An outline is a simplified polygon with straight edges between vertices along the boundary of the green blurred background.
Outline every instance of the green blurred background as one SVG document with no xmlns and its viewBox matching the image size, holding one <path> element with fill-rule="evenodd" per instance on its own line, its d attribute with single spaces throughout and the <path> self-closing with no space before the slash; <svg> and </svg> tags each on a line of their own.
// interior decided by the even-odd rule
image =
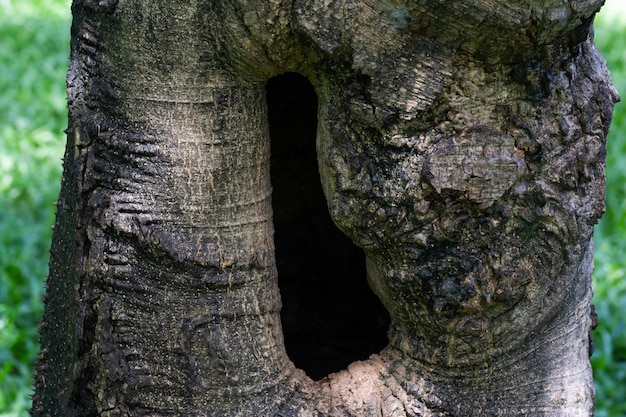
<svg viewBox="0 0 626 417">
<path fill-rule="evenodd" d="M 60 185 L 61 163 L 65 139 L 63 134 L 67 121 L 65 98 L 65 73 L 69 57 L 70 0 L 0 0 L 0 417 L 26 416 L 32 390 L 31 373 L 34 359 L 38 351 L 37 325 L 42 313 L 42 301 L 54 213 L 53 203 L 56 199 Z M 607 162 L 607 212 L 596 230 L 595 302 L 600 322 L 594 334 L 596 349 L 592 359 L 596 384 L 598 417 L 626 417 L 626 328 L 624 322 L 626 311 L 626 168 L 626 104 L 620 103 L 616 107 L 609 140 Z M 596 20 L 596 43 L 606 58 L 618 91 L 626 98 L 626 0 L 609 0 Z"/>
</svg>

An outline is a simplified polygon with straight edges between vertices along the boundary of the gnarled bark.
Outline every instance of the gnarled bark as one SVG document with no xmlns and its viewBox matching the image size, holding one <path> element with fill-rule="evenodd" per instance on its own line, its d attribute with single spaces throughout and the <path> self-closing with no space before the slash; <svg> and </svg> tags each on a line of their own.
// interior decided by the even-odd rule
<svg viewBox="0 0 626 417">
<path fill-rule="evenodd" d="M 603 212 L 604 142 L 616 96 L 603 61 L 592 42 L 592 20 L 602 1 L 506 2 L 487 0 L 413 2 L 361 1 L 111 1 L 75 0 L 68 88 L 70 118 L 64 177 L 53 247 L 33 415 L 93 416 L 251 416 L 591 416 L 594 391 L 588 359 L 593 225 Z M 367 254 L 367 281 L 390 313 L 389 345 L 383 351 L 321 381 L 313 381 L 291 363 L 284 349 L 274 252 L 265 82 L 286 70 L 309 77 L 319 96 L 317 153 L 322 183 L 333 221 Z"/>
</svg>

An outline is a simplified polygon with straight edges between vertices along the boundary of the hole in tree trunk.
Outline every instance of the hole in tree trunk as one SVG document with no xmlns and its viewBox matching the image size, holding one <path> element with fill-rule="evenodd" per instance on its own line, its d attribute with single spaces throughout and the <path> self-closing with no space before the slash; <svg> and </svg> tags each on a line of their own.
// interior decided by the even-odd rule
<svg viewBox="0 0 626 417">
<path fill-rule="evenodd" d="M 319 176 L 316 153 L 317 97 L 309 80 L 297 74 L 287 73 L 270 79 L 267 84 L 267 98 L 272 151 L 271 166 L 276 255 L 279 285 L 283 302 L 281 315 L 286 349 L 290 359 L 313 379 L 320 379 L 329 374 L 346 368 L 352 361 L 365 359 L 387 345 L 388 313 L 367 285 L 365 274 L 365 257 L 362 250 L 354 245 L 334 224 L 329 215 Z"/>
</svg>

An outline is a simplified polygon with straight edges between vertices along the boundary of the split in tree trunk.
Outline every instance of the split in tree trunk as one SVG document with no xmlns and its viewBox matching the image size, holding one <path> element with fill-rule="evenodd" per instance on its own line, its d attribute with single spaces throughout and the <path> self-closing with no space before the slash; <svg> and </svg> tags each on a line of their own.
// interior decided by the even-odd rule
<svg viewBox="0 0 626 417">
<path fill-rule="evenodd" d="M 387 346 L 388 313 L 366 284 L 365 254 L 337 229 L 329 215 L 319 176 L 316 153 L 317 97 L 311 84 L 302 76 L 291 72 L 269 79 L 267 87 L 268 112 L 272 151 L 270 166 L 273 189 L 273 217 L 279 287 L 283 304 L 281 314 L 286 351 L 294 364 L 316 380 L 343 369 L 356 360 L 363 360 Z"/>
</svg>

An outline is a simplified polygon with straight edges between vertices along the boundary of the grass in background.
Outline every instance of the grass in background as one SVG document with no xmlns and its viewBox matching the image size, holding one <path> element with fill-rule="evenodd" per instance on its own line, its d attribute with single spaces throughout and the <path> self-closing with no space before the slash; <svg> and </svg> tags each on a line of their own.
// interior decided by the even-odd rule
<svg viewBox="0 0 626 417">
<path fill-rule="evenodd" d="M 592 335 L 596 350 L 592 357 L 597 403 L 596 417 L 626 417 L 626 327 L 625 323 L 626 309 L 626 2 L 622 0 L 609 0 L 596 20 L 596 44 L 607 60 L 614 84 L 624 101 L 616 105 L 607 146 L 607 191 L 606 195 L 607 211 L 595 231 L 595 241 L 596 245 L 594 281 L 595 293 L 594 300 L 599 318 L 599 326 Z"/>
<path fill-rule="evenodd" d="M 38 1 L 0 0 L 0 416 L 25 416 L 30 403 L 32 363 L 38 351 L 37 325 L 42 312 L 43 281 L 47 272 L 48 252 L 54 215 L 52 202 L 56 200 L 60 184 L 63 131 L 67 123 L 64 82 L 69 53 L 69 0 Z"/>
<path fill-rule="evenodd" d="M 65 140 L 62 131 L 66 126 L 65 75 L 69 54 L 70 0 L 0 0 L 0 417 L 20 417 L 28 415 L 26 411 L 30 404 L 32 363 L 37 353 L 37 324 L 42 312 L 43 281 L 47 272 L 48 252 L 54 215 L 52 202 L 56 200 L 60 183 L 62 154 Z M 626 103 L 617 105 L 609 141 L 607 163 L 607 213 L 596 230 L 596 248 L 595 297 L 600 323 L 594 334 L 596 352 L 592 359 L 595 374 L 598 406 L 596 417 L 625 417 L 626 413 L 626 331 L 623 318 L 626 311 L 626 165 Z M 607 60 L 617 87 L 626 100 L 626 13 L 615 11 L 623 0 L 608 0 L 605 8 L 597 20 L 596 41 Z"/>
</svg>

